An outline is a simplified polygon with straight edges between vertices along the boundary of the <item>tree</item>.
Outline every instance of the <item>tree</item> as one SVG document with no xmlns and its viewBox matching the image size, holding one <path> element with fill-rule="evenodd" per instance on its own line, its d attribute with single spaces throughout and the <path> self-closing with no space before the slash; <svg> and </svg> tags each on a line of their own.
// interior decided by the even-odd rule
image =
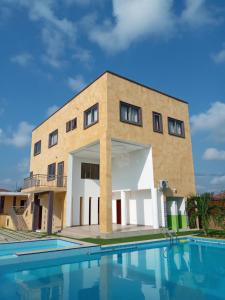
<svg viewBox="0 0 225 300">
<path fill-rule="evenodd" d="M 190 221 L 195 222 L 197 218 L 200 222 L 205 235 L 207 235 L 209 227 L 210 221 L 213 221 L 214 224 L 217 225 L 224 227 L 225 211 L 225 210 L 224 206 L 216 205 L 213 204 L 212 197 L 213 195 L 209 193 L 204 193 L 199 195 L 191 196 L 187 199 L 187 210 L 190 217 Z"/>
</svg>

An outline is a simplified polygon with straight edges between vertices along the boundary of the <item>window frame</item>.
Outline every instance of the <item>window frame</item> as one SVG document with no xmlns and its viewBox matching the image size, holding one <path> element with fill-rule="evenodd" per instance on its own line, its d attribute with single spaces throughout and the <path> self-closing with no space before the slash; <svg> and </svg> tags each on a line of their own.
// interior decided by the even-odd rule
<svg viewBox="0 0 225 300">
<path fill-rule="evenodd" d="M 56 163 L 51 163 L 53 164 L 49 164 L 47 168 L 47 181 L 51 181 L 55 180 L 56 176 Z M 54 175 L 50 175 L 49 172 L 51 166 L 54 166 Z"/>
<path fill-rule="evenodd" d="M 120 120 L 121 122 L 137 126 L 141 127 L 143 126 L 142 113 L 142 108 L 138 106 L 122 101 L 120 101 Z M 136 109 L 138 110 L 138 122 L 130 121 L 132 120 L 127 120 L 123 119 L 122 114 L 122 106 L 126 106 L 127 108 Z"/>
<path fill-rule="evenodd" d="M 159 133 L 163 134 L 163 123 L 162 114 L 158 112 L 153 111 L 152 113 L 152 117 L 153 131 Z M 160 123 L 159 125 L 160 129 L 158 130 L 155 125 L 156 125 L 155 120 L 155 116 L 159 116 Z"/>
<path fill-rule="evenodd" d="M 50 133 L 49 133 L 48 148 L 50 148 L 58 144 L 58 129 L 55 130 Z M 51 138 L 54 134 L 57 134 L 57 139 L 56 143 L 52 144 L 53 145 L 50 144 Z"/>
<path fill-rule="evenodd" d="M 34 144 L 33 155 L 36 156 L 40 154 L 41 152 L 41 140 L 38 141 Z M 36 152 L 35 150 L 37 145 L 40 144 L 40 150 Z"/>
<path fill-rule="evenodd" d="M 77 118 L 78 117 L 74 118 L 73 119 L 66 122 L 66 133 L 67 133 L 77 128 Z"/>
<path fill-rule="evenodd" d="M 99 104 L 97 103 L 95 104 L 87 109 L 87 110 L 84 111 L 84 129 L 86 129 L 98 123 L 99 121 Z M 97 109 L 97 120 L 93 122 L 90 123 L 92 124 L 87 124 L 87 115 L 90 111 L 91 113 L 92 114 L 93 114 L 92 111 L 96 110 L 94 109 Z M 91 117 L 92 119 L 93 115 Z"/>
<path fill-rule="evenodd" d="M 168 117 L 168 134 L 170 134 L 170 135 L 182 138 L 185 138 L 185 132 L 184 121 L 170 117 Z M 176 132 L 174 133 L 170 131 L 170 125 L 169 127 L 170 122 L 171 121 L 175 122 L 175 127 L 176 129 L 176 124 L 178 121 L 181 125 L 181 134 L 177 134 Z"/>
<path fill-rule="evenodd" d="M 71 123 L 71 130 L 73 130 L 77 128 L 77 118 L 78 117 L 74 118 L 70 121 Z M 73 123 L 74 121 L 74 125 L 73 127 Z"/>
</svg>

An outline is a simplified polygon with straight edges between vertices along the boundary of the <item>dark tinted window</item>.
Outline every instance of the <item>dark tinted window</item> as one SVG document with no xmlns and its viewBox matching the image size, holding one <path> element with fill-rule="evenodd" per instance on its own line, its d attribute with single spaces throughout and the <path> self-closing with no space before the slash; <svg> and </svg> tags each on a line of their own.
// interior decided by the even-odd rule
<svg viewBox="0 0 225 300">
<path fill-rule="evenodd" d="M 99 180 L 99 164 L 86 163 L 82 163 L 81 166 L 81 178 L 84 179 L 92 179 Z"/>
</svg>

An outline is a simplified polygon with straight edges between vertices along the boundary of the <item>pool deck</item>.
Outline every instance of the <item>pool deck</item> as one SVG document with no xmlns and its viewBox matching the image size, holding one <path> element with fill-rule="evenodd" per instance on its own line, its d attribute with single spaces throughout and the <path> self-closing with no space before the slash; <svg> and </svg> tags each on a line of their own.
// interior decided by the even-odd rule
<svg viewBox="0 0 225 300">
<path fill-rule="evenodd" d="M 122 226 L 124 225 L 113 224 L 113 232 L 108 234 L 101 234 L 99 225 L 93 225 L 79 226 L 69 227 L 64 229 L 59 233 L 57 234 L 59 235 L 70 238 L 76 238 L 80 239 L 89 237 L 92 238 L 106 238 L 104 239 L 118 238 L 136 236 L 137 236 L 160 233 L 162 232 L 162 229 L 152 229 L 154 228 L 150 226 L 134 225 L 128 225 Z"/>
</svg>

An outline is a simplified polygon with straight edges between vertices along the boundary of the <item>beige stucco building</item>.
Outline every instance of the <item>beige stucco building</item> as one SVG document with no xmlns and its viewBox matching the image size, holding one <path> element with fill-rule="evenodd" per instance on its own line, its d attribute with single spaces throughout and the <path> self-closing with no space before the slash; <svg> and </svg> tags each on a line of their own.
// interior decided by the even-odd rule
<svg viewBox="0 0 225 300">
<path fill-rule="evenodd" d="M 34 230 L 55 231 L 60 230 L 64 227 L 99 224 L 101 233 L 111 233 L 113 223 L 124 225 L 130 224 L 147 225 L 156 229 L 162 227 L 186 227 L 185 198 L 190 194 L 195 193 L 195 185 L 189 119 L 188 104 L 184 101 L 158 91 L 108 71 L 107 71 L 71 99 L 62 107 L 33 130 L 32 137 L 30 167 L 30 175 L 25 181 L 24 192 L 30 193 L 26 219 L 29 228 Z"/>
</svg>

